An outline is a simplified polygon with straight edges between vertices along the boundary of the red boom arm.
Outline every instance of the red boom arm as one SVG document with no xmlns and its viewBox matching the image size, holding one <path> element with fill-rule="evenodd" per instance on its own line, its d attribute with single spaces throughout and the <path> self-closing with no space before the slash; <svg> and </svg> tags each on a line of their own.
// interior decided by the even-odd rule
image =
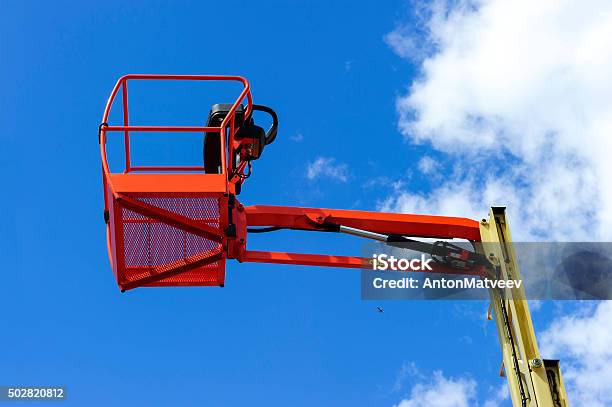
<svg viewBox="0 0 612 407">
<path fill-rule="evenodd" d="M 246 217 L 246 225 L 251 226 L 266 226 L 293 229 L 318 231 L 325 230 L 324 226 L 331 223 L 381 234 L 450 239 L 457 238 L 480 242 L 480 234 L 478 222 L 467 218 L 406 214 L 395 214 L 379 212 L 276 206 L 257 206 L 245 207 Z M 371 268 L 370 259 L 360 257 L 276 252 L 248 251 L 245 247 L 236 258 L 242 262 L 251 262 L 355 268 Z M 457 270 L 441 265 L 435 265 L 435 272 L 454 274 L 482 274 L 482 269 L 466 270 Z"/>
</svg>

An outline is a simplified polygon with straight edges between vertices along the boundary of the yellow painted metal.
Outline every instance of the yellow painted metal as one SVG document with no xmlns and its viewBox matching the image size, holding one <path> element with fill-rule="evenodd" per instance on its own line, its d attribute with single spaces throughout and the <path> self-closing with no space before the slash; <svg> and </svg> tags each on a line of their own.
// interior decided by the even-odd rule
<svg viewBox="0 0 612 407">
<path fill-rule="evenodd" d="M 540 355 L 530 313 L 523 286 L 519 288 L 506 289 L 502 292 L 491 290 L 490 297 L 502 353 L 503 370 L 507 379 L 512 400 L 514 406 L 535 407 L 569 407 L 558 363 L 544 362 Z M 482 243 L 477 246 L 478 250 L 489 258 L 496 267 L 500 279 L 520 279 L 520 272 L 513 247 L 511 234 L 506 220 L 505 207 L 492 207 L 488 219 L 483 219 L 480 228 Z M 551 374 L 546 371 L 553 371 L 554 380 L 549 380 Z"/>
</svg>

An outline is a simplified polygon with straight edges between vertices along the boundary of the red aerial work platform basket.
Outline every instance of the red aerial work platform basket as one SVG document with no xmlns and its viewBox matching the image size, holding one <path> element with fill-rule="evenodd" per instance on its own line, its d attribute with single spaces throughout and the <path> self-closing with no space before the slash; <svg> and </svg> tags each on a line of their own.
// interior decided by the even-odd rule
<svg viewBox="0 0 612 407">
<path fill-rule="evenodd" d="M 411 244 L 418 250 L 430 251 L 439 260 L 434 268 L 437 272 L 481 275 L 485 270 L 475 253 L 469 253 L 453 245 L 428 244 L 414 241 L 409 237 L 461 238 L 475 242 L 481 240 L 478 222 L 465 218 L 312 208 L 268 206 L 243 206 L 236 198 L 244 181 L 250 174 L 250 162 L 259 158 L 265 146 L 274 141 L 278 124 L 276 113 L 268 107 L 253 104 L 248 80 L 237 76 L 185 75 L 126 75 L 117 82 L 106 105 L 99 131 L 99 138 L 103 169 L 104 205 L 109 257 L 120 289 L 126 290 L 141 286 L 224 286 L 226 259 L 235 259 L 241 262 L 253 262 L 358 268 L 371 268 L 370 259 L 360 257 L 247 250 L 247 232 L 259 233 L 285 229 L 344 233 L 394 244 L 400 243 Z M 129 124 L 128 103 L 128 82 L 136 80 L 236 81 L 242 84 L 242 90 L 232 105 L 218 104 L 212 106 L 206 126 L 135 126 Z M 132 166 L 130 159 L 130 132 L 194 132 L 204 135 L 204 166 Z M 121 173 L 110 173 L 106 152 L 106 137 L 109 132 L 123 132 L 125 149 L 125 170 Z M 112 104 L 121 89 L 124 125 L 111 125 L 107 123 Z M 253 111 L 266 112 L 272 119 L 272 125 L 267 132 L 255 124 L 252 115 Z M 458 258 L 464 266 L 457 267 Z"/>
<path fill-rule="evenodd" d="M 234 137 L 238 129 L 235 120 L 236 109 L 242 109 L 241 103 L 246 99 L 247 105 L 243 115 L 248 116 L 252 110 L 252 102 L 248 80 L 234 76 L 173 75 L 127 75 L 119 79 L 112 92 L 105 109 L 99 136 L 102 156 L 109 257 L 118 283 L 123 290 L 139 286 L 179 286 L 184 285 L 223 286 L 225 277 L 225 262 L 227 251 L 226 230 L 228 226 L 228 214 L 235 190 L 235 184 L 227 174 L 226 143 L 230 144 L 228 158 L 233 157 Z M 128 82 L 134 80 L 239 81 L 244 87 L 219 126 L 129 126 L 128 121 Z M 173 166 L 137 167 L 130 165 L 130 131 L 149 132 L 196 132 L 219 135 L 219 154 L 221 161 L 219 173 L 204 173 L 204 166 L 184 167 Z M 123 173 L 110 173 L 106 155 L 106 136 L 107 132 L 123 132 L 124 136 L 126 166 Z M 109 126 L 107 122 L 112 105 L 120 89 L 123 97 L 123 126 Z M 237 167 L 232 162 L 233 176 L 243 170 L 244 165 Z"/>
</svg>

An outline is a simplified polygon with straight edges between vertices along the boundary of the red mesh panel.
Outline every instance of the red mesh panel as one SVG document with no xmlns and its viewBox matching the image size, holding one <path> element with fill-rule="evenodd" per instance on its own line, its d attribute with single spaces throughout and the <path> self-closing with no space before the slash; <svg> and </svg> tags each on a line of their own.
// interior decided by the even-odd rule
<svg viewBox="0 0 612 407">
<path fill-rule="evenodd" d="M 151 276 L 153 269 L 164 270 L 165 266 L 188 258 L 192 261 L 203 258 L 221 249 L 221 244 L 161 222 L 128 209 L 120 208 L 120 217 L 123 228 L 123 249 L 124 267 L 119 267 L 118 280 L 123 284 Z M 220 224 L 219 202 L 217 198 L 209 197 L 144 197 L 132 196 L 137 200 L 191 219 L 203 222 L 212 227 L 218 229 Z M 193 270 L 186 271 L 146 285 L 153 286 L 178 285 L 219 285 L 224 283 L 224 258 Z"/>
</svg>

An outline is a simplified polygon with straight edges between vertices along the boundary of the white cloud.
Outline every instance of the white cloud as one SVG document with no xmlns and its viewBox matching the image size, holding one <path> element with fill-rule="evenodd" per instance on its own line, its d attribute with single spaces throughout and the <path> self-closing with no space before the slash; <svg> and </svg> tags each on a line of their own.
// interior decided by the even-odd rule
<svg viewBox="0 0 612 407">
<path fill-rule="evenodd" d="M 447 378 L 439 371 L 435 371 L 431 380 L 416 384 L 412 388 L 409 396 L 394 406 L 397 407 L 466 407 L 476 405 L 476 382 L 468 378 Z"/>
<path fill-rule="evenodd" d="M 348 179 L 348 168 L 346 164 L 337 162 L 334 158 L 326 157 L 318 157 L 313 161 L 309 163 L 308 162 L 306 176 L 309 180 L 313 180 L 322 177 L 342 182 L 346 182 Z"/>
<path fill-rule="evenodd" d="M 543 300 L 529 300 L 529 302 L 528 302 L 531 313 L 539 311 L 542 307 L 543 303 Z"/>
<path fill-rule="evenodd" d="M 409 59 L 414 59 L 416 55 L 420 54 L 417 42 L 418 39 L 414 37 L 414 34 L 404 29 L 398 29 L 389 33 L 385 37 L 385 42 L 392 48 L 395 53 L 404 58 Z"/>
<path fill-rule="evenodd" d="M 473 197 L 466 194 L 466 189 L 471 187 L 468 183 L 463 182 L 455 185 L 446 184 L 431 193 L 426 195 L 403 191 L 397 191 L 391 196 L 382 202 L 381 210 L 386 211 L 397 211 L 407 213 L 432 214 L 442 214 L 450 216 L 465 216 L 479 213 L 480 209 L 479 205 L 473 201 Z"/>
<path fill-rule="evenodd" d="M 478 399 L 477 382 L 469 376 L 447 377 L 441 371 L 437 370 L 432 373 L 421 371 L 414 362 L 404 363 L 398 374 L 393 389 L 394 393 L 403 390 L 405 381 L 416 382 L 412 385 L 409 394 L 393 407 L 419 407 L 423 406 L 434 407 L 456 407 L 471 406 L 496 407 L 502 405 L 509 398 L 508 387 L 506 383 L 490 388 L 488 392 L 489 396 L 481 403 Z"/>
<path fill-rule="evenodd" d="M 495 391 L 490 399 L 485 401 L 483 405 L 485 407 L 496 407 L 504 404 L 504 400 L 505 401 L 509 399 L 509 392 L 507 383 L 502 383 L 504 384 L 499 385 Z"/>
<path fill-rule="evenodd" d="M 540 345 L 542 353 L 550 357 L 560 357 L 562 372 L 566 389 L 572 405 L 595 407 L 612 406 L 612 330 L 610 326 L 612 319 L 612 302 L 605 301 L 597 304 L 594 308 L 588 306 L 573 313 L 562 317 L 553 322 L 540 336 Z"/>
<path fill-rule="evenodd" d="M 436 2 L 423 16 L 422 24 L 416 28 L 400 27 L 386 36 L 386 41 L 400 56 L 413 58 L 414 41 L 422 41 L 431 51 L 419 61 L 420 75 L 412 82 L 408 92 L 397 100 L 400 131 L 412 142 L 429 144 L 441 153 L 454 169 L 446 182 L 424 194 L 408 192 L 392 197 L 385 202 L 385 207 L 427 213 L 452 214 L 479 218 L 485 215 L 490 205 L 507 205 L 515 237 L 521 239 L 595 240 L 612 238 L 612 181 L 607 175 L 612 172 L 612 161 L 608 157 L 612 147 L 612 82 L 608 78 L 612 68 L 612 3 L 603 0 L 575 1 L 482 0 L 473 2 L 466 1 Z M 426 33 L 416 40 L 414 32 Z"/>
<path fill-rule="evenodd" d="M 428 175 L 436 173 L 440 168 L 440 163 L 432 157 L 426 155 L 421 158 L 418 163 L 418 167 L 420 171 L 424 174 Z"/>
<path fill-rule="evenodd" d="M 442 185 L 437 181 L 428 192 L 398 191 L 382 202 L 382 210 L 478 217 L 485 216 L 490 205 L 507 205 L 515 240 L 612 240 L 612 158 L 612 82 L 609 78 L 612 67 L 612 2 L 601 0 L 513 0 L 451 0 L 434 2 L 427 10 L 419 9 L 419 24 L 399 27 L 384 39 L 398 55 L 417 64 L 420 72 L 405 94 L 397 99 L 400 132 L 412 143 L 430 145 L 445 162 L 444 168 L 452 168 Z M 602 302 L 596 306 L 556 319 L 539 339 L 544 357 L 560 356 L 564 378 L 573 405 L 594 407 L 612 405 L 612 302 Z M 404 406 L 420 406 L 412 394 Z M 418 388 L 418 395 L 427 396 L 431 386 Z"/>
<path fill-rule="evenodd" d="M 297 142 L 301 142 L 305 139 L 304 138 L 303 134 L 299 133 L 298 133 L 294 135 L 289 137 L 291 141 Z"/>
<path fill-rule="evenodd" d="M 372 189 L 376 188 L 381 189 L 391 189 L 395 191 L 400 191 L 404 187 L 405 183 L 401 178 L 395 179 L 385 176 L 378 176 L 367 179 L 362 185 L 363 188 L 368 189 Z"/>
<path fill-rule="evenodd" d="M 417 366 L 414 362 L 405 362 L 402 366 L 396 377 L 395 382 L 392 389 L 395 393 L 401 391 L 404 385 L 405 381 L 409 378 L 417 378 L 422 381 L 426 379 L 426 376 L 423 375 Z"/>
</svg>

